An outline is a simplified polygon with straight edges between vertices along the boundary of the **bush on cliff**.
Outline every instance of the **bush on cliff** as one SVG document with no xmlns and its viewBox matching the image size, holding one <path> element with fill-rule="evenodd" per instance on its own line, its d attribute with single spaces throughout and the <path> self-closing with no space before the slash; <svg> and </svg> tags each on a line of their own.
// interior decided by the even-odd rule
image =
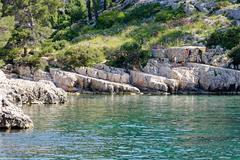
<svg viewBox="0 0 240 160">
<path fill-rule="evenodd" d="M 179 19 L 185 17 L 186 15 L 182 7 L 179 8 L 175 10 L 174 10 L 170 8 L 165 8 L 161 9 L 161 11 L 160 12 L 156 14 L 156 19 L 154 19 L 158 22 L 164 22 L 164 23 L 169 21 Z"/>
<path fill-rule="evenodd" d="M 239 43 L 236 47 L 232 48 L 230 52 L 229 51 L 229 56 L 232 60 L 234 65 L 235 64 L 240 64 L 240 45 Z"/>
<path fill-rule="evenodd" d="M 122 45 L 120 49 L 116 53 L 116 54 L 111 57 L 111 65 L 118 67 L 129 68 L 127 69 L 135 67 L 140 68 L 148 62 L 146 61 L 150 58 L 150 54 L 149 51 L 143 50 L 142 49 L 140 44 L 135 42 L 126 42 L 126 43 Z"/>
<path fill-rule="evenodd" d="M 142 5 L 138 7 L 134 7 L 128 10 L 126 14 L 126 18 L 125 18 L 124 22 L 128 22 L 137 20 L 147 18 L 149 18 L 153 16 L 160 11 L 161 11 L 162 7 L 161 8 L 160 4 L 148 4 L 146 5 Z"/>
<path fill-rule="evenodd" d="M 61 65 L 65 69 L 74 69 L 75 67 L 88 66 L 92 66 L 95 64 L 103 62 L 105 60 L 105 56 L 102 50 L 97 48 L 98 47 L 90 47 L 85 45 L 83 46 L 76 46 L 72 47 L 66 51 L 64 51 L 61 53 L 57 55 L 57 60 Z"/>
<path fill-rule="evenodd" d="M 215 33 L 212 33 L 207 42 L 207 44 L 209 47 L 219 45 L 227 49 L 231 49 L 240 43 L 240 27 L 230 27 L 230 28 L 214 32 Z"/>
<path fill-rule="evenodd" d="M 114 10 L 112 11 L 106 12 L 101 15 L 98 20 L 97 28 L 104 29 L 104 28 L 108 28 L 112 27 L 115 23 L 119 23 L 123 22 L 123 21 L 125 17 L 126 16 L 124 12 L 116 11 L 118 10 Z"/>
</svg>

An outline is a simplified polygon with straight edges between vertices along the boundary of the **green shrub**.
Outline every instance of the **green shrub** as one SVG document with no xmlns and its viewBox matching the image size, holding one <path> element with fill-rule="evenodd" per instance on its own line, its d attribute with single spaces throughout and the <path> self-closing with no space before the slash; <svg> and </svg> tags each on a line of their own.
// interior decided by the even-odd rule
<svg viewBox="0 0 240 160">
<path fill-rule="evenodd" d="M 66 28 L 62 30 L 60 30 L 56 32 L 52 35 L 53 41 L 67 40 L 71 41 L 71 40 L 79 35 L 77 30 L 74 30 L 69 27 Z"/>
<path fill-rule="evenodd" d="M 115 10 L 107 12 L 104 13 L 99 17 L 97 27 L 100 28 L 108 28 L 112 27 L 115 23 L 119 23 L 123 21 L 125 17 L 125 13 L 124 12 L 116 11 L 118 10 Z"/>
<path fill-rule="evenodd" d="M 53 42 L 50 40 L 51 41 L 46 41 L 43 43 L 42 43 L 40 47 L 41 47 L 41 51 L 42 55 L 44 55 L 48 53 L 53 53 L 55 51 L 61 50 L 65 48 L 65 47 L 69 45 L 69 42 L 65 40 L 62 40 Z"/>
<path fill-rule="evenodd" d="M 69 43 L 65 40 L 60 40 L 62 41 L 57 41 L 53 43 L 53 48 L 56 50 L 61 50 L 65 48 L 68 44 Z"/>
<path fill-rule="evenodd" d="M 76 46 L 78 47 L 73 47 L 64 52 L 60 53 L 57 57 L 58 62 L 66 69 L 72 69 L 76 67 L 87 66 L 92 66 L 95 64 L 103 62 L 105 59 L 105 57 L 103 51 L 95 47 L 81 46 Z"/>
<path fill-rule="evenodd" d="M 207 46 L 209 47 L 219 45 L 227 49 L 231 49 L 240 43 L 240 27 L 230 27 L 230 28 L 223 30 L 217 31 L 212 34 L 207 41 Z"/>
<path fill-rule="evenodd" d="M 217 2 L 218 2 L 216 7 L 215 10 L 219 10 L 226 7 L 231 5 L 231 1 L 230 3 L 228 0 L 217 0 Z"/>
<path fill-rule="evenodd" d="M 126 15 L 126 17 L 124 21 L 127 22 L 134 20 L 142 19 L 144 18 L 148 18 L 154 15 L 160 11 L 161 9 L 161 8 L 160 4 L 146 4 L 148 5 L 143 5 L 139 7 L 136 7 L 129 11 L 128 12 Z"/>
<path fill-rule="evenodd" d="M 239 43 L 236 47 L 232 48 L 228 55 L 233 61 L 233 64 L 240 64 L 240 45 Z"/>
<path fill-rule="evenodd" d="M 141 45 L 135 42 L 128 42 L 124 44 L 123 44 L 117 53 L 111 57 L 111 59 L 110 64 L 117 67 L 131 68 L 134 67 L 140 68 L 148 62 L 146 61 L 150 58 L 150 54 L 149 51 L 146 51 L 141 49 Z"/>
<path fill-rule="evenodd" d="M 39 68 L 38 67 L 40 64 L 40 56 L 37 54 L 32 54 L 34 55 L 29 55 L 24 57 L 20 57 L 14 60 L 14 64 L 26 65 L 28 66 L 35 67 Z"/>
<path fill-rule="evenodd" d="M 171 20 L 174 20 L 185 17 L 186 14 L 185 14 L 184 10 L 180 7 L 179 9 L 175 10 L 174 10 L 170 8 L 163 8 L 160 12 L 156 14 L 156 18 L 155 21 L 160 22 L 164 22 L 164 23 Z"/>
<path fill-rule="evenodd" d="M 0 59 L 0 68 L 2 68 L 5 64 L 5 62 L 4 61 Z"/>
<path fill-rule="evenodd" d="M 13 49 L 0 49 L 0 56 L 2 61 L 7 64 L 7 63 L 16 64 L 21 64 L 30 66 L 35 67 L 39 68 L 37 67 L 41 66 L 41 56 L 42 56 L 41 52 L 31 51 L 27 55 L 23 55 L 23 48 L 17 48 Z"/>
<path fill-rule="evenodd" d="M 0 51 L 0 55 L 1 59 L 7 63 L 13 63 L 15 59 L 18 59 L 21 55 L 21 50 L 20 48 L 8 49 L 1 48 Z"/>
</svg>

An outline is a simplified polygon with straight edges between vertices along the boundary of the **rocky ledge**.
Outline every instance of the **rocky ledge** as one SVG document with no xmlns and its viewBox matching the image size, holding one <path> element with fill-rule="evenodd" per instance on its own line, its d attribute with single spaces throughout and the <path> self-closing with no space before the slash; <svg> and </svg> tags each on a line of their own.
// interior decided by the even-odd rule
<svg viewBox="0 0 240 160">
<path fill-rule="evenodd" d="M 49 72 L 39 70 L 18 66 L 18 74 L 13 75 L 10 71 L 9 68 L 4 70 L 8 75 L 8 77 L 20 77 L 20 79 L 7 78 L 4 73 L 0 70 L 0 128 L 21 128 L 21 129 L 33 127 L 33 123 L 29 117 L 25 115 L 20 108 L 22 104 L 43 103 L 41 104 L 52 103 L 64 103 L 66 100 L 66 92 L 80 92 L 107 93 L 114 94 L 131 93 L 138 94 L 142 92 L 148 93 L 167 94 L 196 93 L 226 93 L 237 94 L 240 89 L 240 71 L 228 68 L 221 67 L 222 65 L 215 66 L 207 64 L 196 63 L 195 60 L 190 58 L 188 62 L 171 62 L 172 60 L 166 62 L 162 60 L 168 57 L 164 57 L 162 58 L 158 58 L 150 59 L 142 71 L 127 70 L 120 68 L 109 67 L 103 64 L 99 64 L 92 68 L 85 67 L 75 68 L 75 71 L 71 72 L 63 71 L 59 69 L 50 68 Z M 204 60 L 202 63 L 206 63 Z"/>
<path fill-rule="evenodd" d="M 66 92 L 59 88 L 56 88 L 52 82 L 47 81 L 43 81 L 35 82 L 26 80 L 16 79 L 8 79 L 2 71 L 0 71 L 0 128 L 4 128 L 7 129 L 11 128 L 24 129 L 33 127 L 33 122 L 28 116 L 24 114 L 21 108 L 22 104 L 45 103 L 43 104 L 50 103 L 64 103 L 66 100 Z"/>
<path fill-rule="evenodd" d="M 85 67 L 75 68 L 75 71 L 71 72 L 63 71 L 59 69 L 50 68 L 50 72 L 46 72 L 39 70 L 29 73 L 29 77 L 25 72 L 24 77 L 20 71 L 18 76 L 33 80 L 32 81 L 18 80 L 9 80 L 6 82 L 0 82 L 0 87 L 3 88 L 7 85 L 15 86 L 20 85 L 17 90 L 26 95 L 21 97 L 22 102 L 25 103 L 31 102 L 32 103 L 60 103 L 64 101 L 63 91 L 58 90 L 54 90 L 54 84 L 67 92 L 94 93 L 103 93 L 118 94 L 131 93 L 138 94 L 142 92 L 144 93 L 169 94 L 196 93 L 202 94 L 203 93 L 215 93 L 213 94 L 226 93 L 237 94 L 240 89 L 240 71 L 224 67 L 197 63 L 193 60 L 184 63 L 166 62 L 162 61 L 162 58 L 155 58 L 149 60 L 147 64 L 142 71 L 127 70 L 120 68 L 109 67 L 103 64 L 99 64 L 92 68 Z M 30 86 L 26 88 L 26 83 L 30 85 Z M 51 92 L 47 92 L 50 88 Z"/>
<path fill-rule="evenodd" d="M 176 80 L 178 83 L 178 93 L 189 92 L 204 93 L 235 93 L 239 92 L 240 88 L 240 71 L 232 69 L 212 66 L 203 64 L 193 63 L 187 63 L 182 65 L 170 64 L 163 63 L 155 59 L 151 59 L 147 65 L 144 69 L 144 73 L 145 72 L 149 74 L 153 74 L 159 76 L 164 76 L 164 77 Z"/>
</svg>

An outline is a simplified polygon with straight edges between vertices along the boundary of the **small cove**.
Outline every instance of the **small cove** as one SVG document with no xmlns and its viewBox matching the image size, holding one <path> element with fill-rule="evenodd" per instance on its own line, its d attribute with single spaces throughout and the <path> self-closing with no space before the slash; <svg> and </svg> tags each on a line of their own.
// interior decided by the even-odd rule
<svg viewBox="0 0 240 160">
<path fill-rule="evenodd" d="M 69 103 L 62 105 L 36 105 L 24 107 L 24 112 L 31 117 L 34 122 L 35 127 L 31 130 L 20 131 L 0 132 L 0 159 L 170 159 L 193 159 L 197 160 L 220 159 L 240 159 L 240 115 L 239 96 L 143 96 L 139 95 L 135 96 L 117 96 L 81 95 L 79 96 L 70 96 Z"/>
</svg>

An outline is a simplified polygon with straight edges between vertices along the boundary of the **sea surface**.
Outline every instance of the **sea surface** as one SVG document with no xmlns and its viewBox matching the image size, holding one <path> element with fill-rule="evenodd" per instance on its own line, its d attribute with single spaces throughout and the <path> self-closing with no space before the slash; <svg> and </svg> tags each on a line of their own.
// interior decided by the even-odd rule
<svg viewBox="0 0 240 160">
<path fill-rule="evenodd" d="M 81 159 L 99 159 L 106 160 L 110 159 L 131 160 L 199 160 L 240 160 L 240 96 L 109 96 L 89 95 L 71 96 L 68 104 L 60 105 L 36 105 L 24 107 L 24 112 L 31 117 L 34 122 L 35 128 L 31 130 L 17 131 L 13 130 L 0 132 L 0 159 L 31 159 L 35 160 L 54 159 L 64 160 Z"/>
</svg>

